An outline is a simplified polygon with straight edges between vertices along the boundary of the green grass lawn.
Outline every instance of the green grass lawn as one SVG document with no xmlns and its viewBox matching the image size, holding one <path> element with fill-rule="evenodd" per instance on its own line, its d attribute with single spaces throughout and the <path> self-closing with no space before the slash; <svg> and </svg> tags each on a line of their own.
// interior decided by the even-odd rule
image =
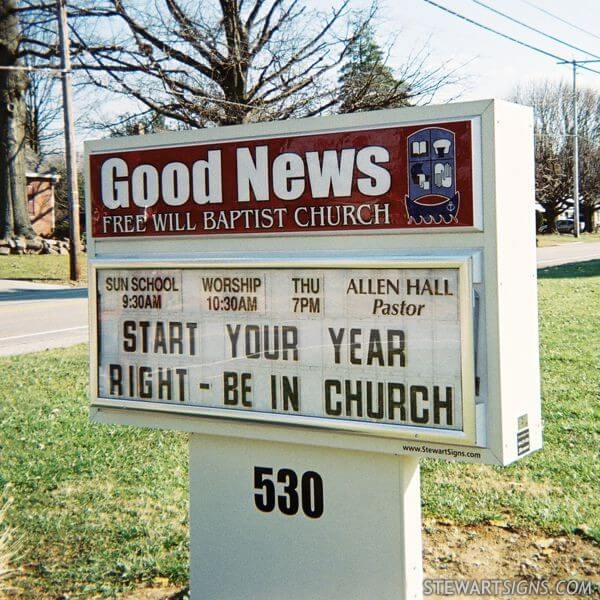
<svg viewBox="0 0 600 600">
<path fill-rule="evenodd" d="M 0 279 L 7 279 L 26 280 L 47 283 L 69 285 L 69 255 L 10 255 L 8 256 L 0 256 Z M 87 280 L 87 254 L 80 254 L 82 279 L 80 284 L 84 285 Z"/>
<path fill-rule="evenodd" d="M 106 597 L 160 577 L 184 585 L 187 579 L 187 437 L 183 434 L 89 424 L 87 410 L 87 359 L 85 346 L 69 349 L 0 359 L 0 488 L 5 498 L 13 498 L 6 524 L 13 527 L 22 547 L 15 565 L 22 570 L 11 582 L 25 598 L 73 598 Z M 600 305 L 600 261 L 540 270 L 541 343 L 545 430 L 545 449 L 508 468 L 453 464 L 440 461 L 423 462 L 423 517 L 447 519 L 460 523 L 477 523 L 500 519 L 513 526 L 555 534 L 581 530 L 600 543 L 600 467 L 598 459 L 600 365 L 599 323 Z"/>
<path fill-rule="evenodd" d="M 537 234 L 538 247 L 544 247 L 576 242 L 583 243 L 600 242 L 600 232 L 595 233 L 581 233 L 579 238 L 575 238 L 572 234 Z"/>
<path fill-rule="evenodd" d="M 87 358 L 85 346 L 1 359 L 0 366 L 1 441 L 0 486 L 4 486 L 4 496 L 14 498 L 8 520 L 21 542 L 25 578 L 19 578 L 18 585 L 26 590 L 25 598 L 56 597 L 61 593 L 78 593 L 81 598 L 97 593 L 108 595 L 137 581 L 163 576 L 175 581 L 184 581 L 187 576 L 187 449 L 186 435 L 138 429 L 98 426 L 87 423 Z"/>
<path fill-rule="evenodd" d="M 503 520 L 521 527 L 534 528 L 539 527 L 550 533 L 568 532 L 581 528 L 596 540 L 600 542 L 600 462 L 598 458 L 600 433 L 600 260 L 549 268 L 538 271 L 544 435 L 544 449 L 508 468 L 497 468 L 437 462 L 424 464 L 423 498 L 425 515 L 446 516 L 460 523 L 471 523 L 483 520 Z"/>
</svg>

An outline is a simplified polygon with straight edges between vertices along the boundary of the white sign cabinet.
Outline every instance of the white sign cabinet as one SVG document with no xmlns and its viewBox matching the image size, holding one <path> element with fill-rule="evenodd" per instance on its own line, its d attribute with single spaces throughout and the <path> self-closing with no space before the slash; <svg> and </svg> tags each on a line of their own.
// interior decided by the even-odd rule
<svg viewBox="0 0 600 600">
<path fill-rule="evenodd" d="M 190 432 L 191 588 L 193 598 L 420 598 L 422 582 L 418 463 L 422 457 L 505 466 L 542 447 L 540 401 L 534 219 L 533 131 L 531 109 L 496 100 L 481 101 L 86 142 L 87 219 L 90 293 L 90 417 L 95 422 L 179 430 Z"/>
</svg>

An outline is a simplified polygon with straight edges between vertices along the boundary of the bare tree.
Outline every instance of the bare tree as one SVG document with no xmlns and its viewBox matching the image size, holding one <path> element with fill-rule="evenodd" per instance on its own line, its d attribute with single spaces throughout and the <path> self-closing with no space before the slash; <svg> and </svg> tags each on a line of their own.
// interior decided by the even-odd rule
<svg viewBox="0 0 600 600">
<path fill-rule="evenodd" d="M 572 190 L 573 172 L 573 142 L 574 130 L 572 106 L 572 89 L 565 84 L 546 81 L 514 90 L 511 100 L 534 107 L 536 146 L 536 199 L 545 209 L 544 218 L 551 232 L 556 231 L 556 219 L 564 210 L 573 206 Z M 578 91 L 580 159 L 580 201 L 583 205 L 583 210 L 587 231 L 592 231 L 595 213 L 600 209 L 600 176 L 598 172 L 598 160 L 600 156 L 600 96 L 596 91 L 583 89 Z"/>
<path fill-rule="evenodd" d="M 593 232 L 595 224 L 595 215 L 600 209 L 600 94 L 594 90 L 584 89 L 578 93 L 578 118 L 580 166 L 580 191 L 582 211 L 587 232 Z"/>
<path fill-rule="evenodd" d="M 377 4 L 364 11 L 350 11 L 349 0 L 339 0 L 324 12 L 312 10 L 301 0 L 217 0 L 201 3 L 190 0 L 155 0 L 153 6 L 141 5 L 135 0 L 99 0 L 90 9 L 87 0 L 72 0 L 71 5 L 73 62 L 74 68 L 83 70 L 94 85 L 137 101 L 144 107 L 184 127 L 191 128 L 308 116 L 337 111 L 344 100 L 337 81 L 339 69 L 372 24 Z M 455 82 L 455 73 L 445 62 L 430 70 L 426 69 L 427 52 L 423 50 L 408 58 L 398 77 L 402 84 L 397 96 L 405 94 L 405 82 L 410 86 L 412 99 L 430 97 L 442 86 Z M 91 18 L 102 21 L 94 30 L 101 34 L 94 36 L 92 28 L 81 27 L 81 22 Z M 379 78 L 364 78 L 368 94 Z M 40 47 L 39 55 L 44 55 L 52 49 Z M 104 38 L 108 30 L 114 32 L 110 41 Z"/>
<path fill-rule="evenodd" d="M 95 85 L 131 98 L 159 114 L 193 128 L 222 124 L 242 123 L 319 114 L 338 102 L 328 76 L 341 64 L 355 31 L 348 24 L 348 0 L 344 0 L 326 14 L 315 13 L 299 0 L 255 0 L 247 3 L 242 0 L 223 0 L 204 4 L 179 0 L 158 0 L 153 10 L 137 10 L 135 1 L 107 0 L 94 7 L 94 16 L 112 21 L 115 35 L 109 42 L 82 33 L 76 26 L 73 32 L 76 66 L 84 70 Z M 366 24 L 373 13 L 372 9 L 361 17 Z"/>
<path fill-rule="evenodd" d="M 26 169 L 29 144 L 35 152 L 41 151 L 43 143 L 50 141 L 52 123 L 60 109 L 60 103 L 56 99 L 50 74 L 56 72 L 58 49 L 56 26 L 55 2 L 42 0 L 0 0 L 0 246 L 14 245 L 14 240 L 23 237 L 30 240 L 36 237 L 27 211 L 26 180 Z M 81 22 L 96 12 L 83 7 L 76 12 Z M 84 49 L 77 47 L 76 52 L 81 53 Z M 35 71 L 41 68 L 44 73 Z"/>
<path fill-rule="evenodd" d="M 15 67 L 20 66 L 20 52 L 21 32 L 17 10 L 16 0 L 0 0 L 0 66 L 5 68 L 0 69 L 0 239 L 5 244 L 13 238 L 23 237 L 31 239 L 35 237 L 30 221 L 26 203 L 25 147 L 26 143 L 25 122 L 26 116 L 25 95 L 27 87 L 27 78 L 24 72 Z"/>
<path fill-rule="evenodd" d="M 59 92 L 57 88 L 57 78 L 48 73 L 33 70 L 28 73 L 29 82 L 25 94 L 25 125 L 26 141 L 29 152 L 28 166 L 36 170 L 42 167 L 49 155 L 54 153 L 56 146 L 63 134 L 61 125 L 62 106 Z M 43 64 L 40 60 L 34 57 L 28 57 L 24 61 L 26 65 L 35 69 Z"/>
</svg>

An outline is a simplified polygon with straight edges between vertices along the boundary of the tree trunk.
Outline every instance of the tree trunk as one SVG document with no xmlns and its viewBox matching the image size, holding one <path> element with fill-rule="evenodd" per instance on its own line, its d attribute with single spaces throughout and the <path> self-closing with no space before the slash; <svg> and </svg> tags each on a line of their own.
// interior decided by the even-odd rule
<svg viewBox="0 0 600 600">
<path fill-rule="evenodd" d="M 545 222 L 548 226 L 547 233 L 556 233 L 557 231 L 556 222 L 558 215 L 556 211 L 549 206 L 544 206 L 546 211 L 543 216 Z"/>
<path fill-rule="evenodd" d="M 583 203 L 583 208 L 585 227 L 585 232 L 589 233 L 593 233 L 594 229 L 594 207 L 587 203 Z"/>
<path fill-rule="evenodd" d="M 26 112 L 24 95 L 27 85 L 27 77 L 23 71 L 11 70 L 0 70 L 0 240 L 23 236 L 30 239 L 36 237 L 32 228 L 27 207 L 25 156 L 25 118 Z M 14 66 L 18 64 L 19 28 L 15 0 L 0 0 L 0 66 Z"/>
</svg>

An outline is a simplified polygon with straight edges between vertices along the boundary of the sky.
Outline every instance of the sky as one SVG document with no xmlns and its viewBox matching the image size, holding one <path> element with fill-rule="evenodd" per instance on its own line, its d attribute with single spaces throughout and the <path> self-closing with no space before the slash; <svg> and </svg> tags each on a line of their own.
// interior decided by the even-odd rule
<svg viewBox="0 0 600 600">
<path fill-rule="evenodd" d="M 377 40 L 384 48 L 394 39 L 390 57 L 390 66 L 399 70 L 409 55 L 427 45 L 430 56 L 428 64 L 432 69 L 450 57 L 456 66 L 462 65 L 458 72 L 463 79 L 459 86 L 446 89 L 437 95 L 433 102 L 446 102 L 451 99 L 466 100 L 489 98 L 509 98 L 516 85 L 547 79 L 572 83 L 572 66 L 556 65 L 556 60 L 476 27 L 421 0 L 379 0 L 380 10 L 376 24 Z M 600 0 L 433 0 L 444 7 L 567 60 L 600 57 Z M 135 110 L 135 104 L 122 98 L 103 101 L 100 111 L 105 119 Z M 525 28 L 477 4 L 478 1 L 583 50 L 577 51 Z M 592 88 L 600 92 L 600 75 L 578 69 L 578 85 Z M 90 111 L 89 96 L 84 94 L 78 107 L 81 115 Z M 350 0 L 350 9 L 366 8 L 372 0 Z M 318 10 L 325 10 L 323 0 L 302 0 Z M 79 139 L 104 136 L 102 133 L 81 132 Z M 571 26 L 539 10 L 535 5 L 576 26 Z M 587 66 L 600 70 L 600 62 Z M 591 34 L 585 33 L 575 27 L 589 30 Z"/>
<path fill-rule="evenodd" d="M 460 99 L 476 99 L 493 97 L 508 98 L 516 84 L 524 84 L 530 81 L 546 79 L 571 82 L 572 66 L 557 65 L 555 60 L 486 31 L 428 4 L 425 0 L 384 0 L 381 11 L 384 16 L 378 28 L 382 36 L 395 35 L 397 39 L 392 56 L 392 65 L 400 65 L 411 50 L 424 44 L 429 39 L 432 66 L 449 55 L 459 64 L 465 64 L 460 73 L 467 77 Z M 600 58 L 600 0 L 480 0 L 485 4 L 550 35 L 590 53 L 579 52 L 527 29 L 479 5 L 473 0 L 434 0 L 439 4 L 467 17 L 567 60 L 582 60 Z M 600 75 L 578 70 L 578 84 L 600 90 Z M 594 34 L 586 34 L 534 8 L 531 3 Z M 587 66 L 600 70 L 600 62 Z M 439 99 L 445 99 L 443 93 Z"/>
</svg>

